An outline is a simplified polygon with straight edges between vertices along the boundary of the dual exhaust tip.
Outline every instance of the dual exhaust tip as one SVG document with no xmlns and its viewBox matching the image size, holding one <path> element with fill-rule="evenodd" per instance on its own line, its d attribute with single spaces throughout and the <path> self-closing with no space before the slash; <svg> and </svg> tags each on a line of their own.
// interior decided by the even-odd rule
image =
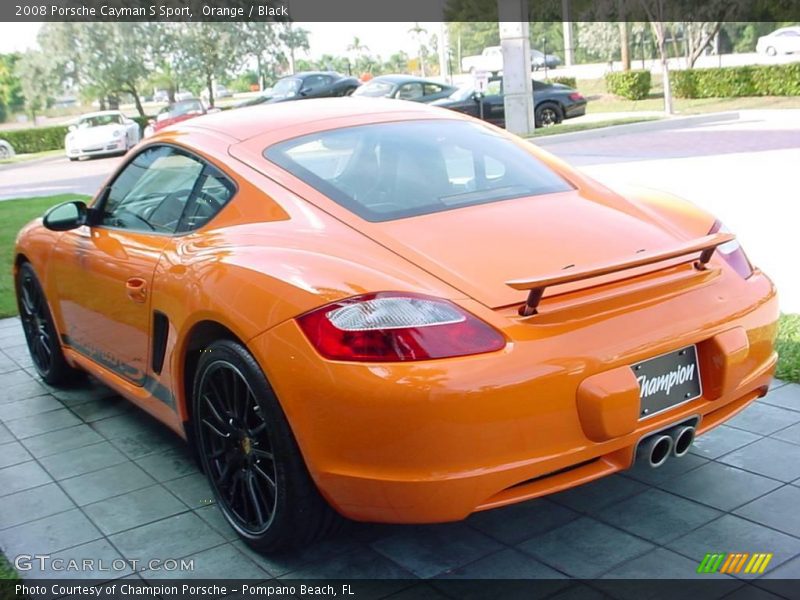
<svg viewBox="0 0 800 600">
<path fill-rule="evenodd" d="M 637 453 L 637 461 L 646 464 L 653 469 L 661 466 L 672 456 L 679 458 L 685 456 L 689 451 L 695 438 L 695 427 L 691 425 L 679 425 L 665 432 L 654 434 L 644 440 L 639 446 Z"/>
</svg>

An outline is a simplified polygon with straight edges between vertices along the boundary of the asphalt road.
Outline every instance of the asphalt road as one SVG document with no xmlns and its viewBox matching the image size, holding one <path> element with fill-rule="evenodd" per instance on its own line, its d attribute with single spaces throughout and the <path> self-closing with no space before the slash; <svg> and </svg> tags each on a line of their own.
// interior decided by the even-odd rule
<svg viewBox="0 0 800 600">
<path fill-rule="evenodd" d="M 552 145 L 546 148 L 610 187 L 635 186 L 662 190 L 687 199 L 717 216 L 737 235 L 752 263 L 763 269 L 777 283 L 782 311 L 800 313 L 800 279 L 797 266 L 800 255 L 800 178 L 800 110 L 774 110 L 770 111 L 742 111 L 738 120 L 672 130 L 617 136 Z"/>
<path fill-rule="evenodd" d="M 800 251 L 800 187 L 797 180 L 800 167 L 800 110 L 777 110 L 773 111 L 743 111 L 739 120 L 653 132 L 610 136 L 599 139 L 588 138 L 557 144 L 547 142 L 547 149 L 611 187 L 631 185 L 663 190 L 685 198 L 717 215 L 737 235 L 753 263 L 764 269 L 778 285 L 783 311 L 800 313 L 800 278 L 796 267 Z M 101 159 L 72 163 L 65 158 L 52 158 L 41 161 L 0 166 L 0 199 L 70 192 L 94 194 L 106 178 L 120 162 L 120 158 Z"/>
<path fill-rule="evenodd" d="M 93 195 L 121 161 L 122 157 L 100 158 L 71 163 L 66 157 L 52 157 L 45 159 L 0 166 L 0 201 L 14 198 L 51 195 L 65 193 L 77 193 Z"/>
</svg>

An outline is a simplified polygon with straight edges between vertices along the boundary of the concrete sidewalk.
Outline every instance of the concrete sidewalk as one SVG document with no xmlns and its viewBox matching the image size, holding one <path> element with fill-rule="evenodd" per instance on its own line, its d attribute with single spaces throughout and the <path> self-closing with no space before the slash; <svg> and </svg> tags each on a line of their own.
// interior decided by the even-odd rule
<svg viewBox="0 0 800 600">
<path fill-rule="evenodd" d="M 699 439 L 691 454 L 658 470 L 634 470 L 546 498 L 471 516 L 466 522 L 431 526 L 391 526 L 355 524 L 338 537 L 299 552 L 266 557 L 251 552 L 222 519 L 206 483 L 176 436 L 103 386 L 88 381 L 72 390 L 55 390 L 40 383 L 34 375 L 19 322 L 9 318 L 0 322 L 0 547 L 11 561 L 20 554 L 49 554 L 56 558 L 87 558 L 104 561 L 191 557 L 196 563 L 192 574 L 149 570 L 134 574 L 129 570 L 83 574 L 107 579 L 128 576 L 152 581 L 166 576 L 233 577 L 256 579 L 333 577 L 390 579 L 377 597 L 385 597 L 410 587 L 418 578 L 553 578 L 554 591 L 571 585 L 567 578 L 693 578 L 705 552 L 773 552 L 775 557 L 756 584 L 768 589 L 771 578 L 800 578 L 800 386 L 776 381 L 770 394 L 725 425 Z M 78 576 L 35 569 L 24 573 L 23 577 Z M 426 597 L 445 597 L 426 588 Z"/>
</svg>

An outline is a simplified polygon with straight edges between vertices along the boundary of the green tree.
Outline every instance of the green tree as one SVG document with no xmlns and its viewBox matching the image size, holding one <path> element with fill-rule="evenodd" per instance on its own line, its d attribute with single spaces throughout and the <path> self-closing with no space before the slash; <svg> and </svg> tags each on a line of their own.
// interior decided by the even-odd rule
<svg viewBox="0 0 800 600">
<path fill-rule="evenodd" d="M 301 51 L 307 52 L 309 49 L 308 31 L 302 28 L 297 27 L 291 22 L 286 22 L 280 36 L 281 40 L 287 49 L 287 56 L 289 63 L 289 72 L 293 75 L 296 71 L 296 61 L 297 53 Z"/>
<path fill-rule="evenodd" d="M 181 47 L 178 53 L 181 70 L 196 73 L 208 93 L 208 102 L 211 107 L 215 107 L 214 86 L 215 82 L 226 78 L 237 71 L 243 60 L 241 31 L 238 23 L 228 22 L 217 23 L 203 22 L 183 23 L 182 31 L 180 39 Z"/>
<path fill-rule="evenodd" d="M 24 108 L 24 98 L 22 93 L 21 82 L 16 72 L 16 65 L 20 58 L 20 54 L 5 54 L 0 56 L 0 122 L 6 121 L 10 113 Z"/>
<path fill-rule="evenodd" d="M 256 65 L 257 80 L 261 89 L 265 87 L 264 82 L 276 79 L 280 68 L 287 60 L 283 35 L 286 25 L 272 22 L 240 22 L 242 51 L 247 55 L 255 59 Z"/>
<path fill-rule="evenodd" d="M 451 46 L 455 53 L 455 57 L 459 70 L 463 57 L 480 54 L 485 47 L 500 45 L 499 27 L 497 22 L 450 22 L 447 27 Z"/>
<path fill-rule="evenodd" d="M 410 32 L 417 42 L 418 48 L 418 55 L 422 78 L 426 76 L 426 69 L 425 65 L 428 49 L 424 41 L 424 37 L 428 30 L 421 26 L 419 22 L 415 22 L 414 26 L 407 31 Z"/>
<path fill-rule="evenodd" d="M 37 114 L 47 107 L 50 97 L 55 91 L 55 80 L 50 58 L 43 51 L 27 51 L 16 64 L 16 71 L 21 83 L 21 87 L 27 111 L 34 122 Z"/>
<path fill-rule="evenodd" d="M 580 22 L 577 27 L 577 46 L 584 48 L 587 52 L 607 62 L 611 62 L 619 55 L 620 49 L 620 31 L 618 25 L 610 22 Z"/>
</svg>

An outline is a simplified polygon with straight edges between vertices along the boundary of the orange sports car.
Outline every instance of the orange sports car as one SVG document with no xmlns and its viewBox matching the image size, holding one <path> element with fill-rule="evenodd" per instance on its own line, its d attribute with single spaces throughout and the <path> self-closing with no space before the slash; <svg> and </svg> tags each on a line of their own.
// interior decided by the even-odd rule
<svg viewBox="0 0 800 600">
<path fill-rule="evenodd" d="M 80 369 L 96 377 L 185 437 L 195 450 L 227 520 L 250 545 L 263 551 L 308 543 L 330 530 L 340 516 L 374 522 L 429 523 L 461 520 L 471 513 L 552 493 L 631 467 L 635 459 L 656 466 L 687 453 L 695 437 L 719 425 L 766 393 L 777 361 L 773 347 L 778 313 L 776 290 L 766 275 L 751 265 L 733 235 L 709 214 L 677 198 L 651 193 L 616 194 L 521 138 L 464 115 L 415 103 L 347 98 L 262 106 L 201 117 L 164 130 L 137 147 L 90 203 L 63 203 L 21 230 L 15 250 L 15 276 L 21 316 L 34 364 L 44 381 L 55 386 Z"/>
</svg>

